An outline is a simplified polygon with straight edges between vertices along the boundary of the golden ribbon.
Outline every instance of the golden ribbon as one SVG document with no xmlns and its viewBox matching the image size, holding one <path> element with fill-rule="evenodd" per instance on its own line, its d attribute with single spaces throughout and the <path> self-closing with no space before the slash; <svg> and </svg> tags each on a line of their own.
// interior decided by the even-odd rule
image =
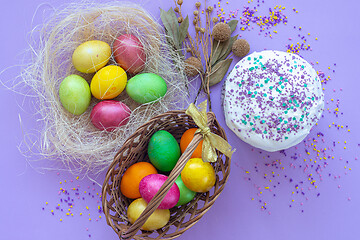
<svg viewBox="0 0 360 240">
<path fill-rule="evenodd" d="M 207 108 L 207 100 L 199 104 L 199 110 L 192 102 L 185 113 L 193 118 L 194 121 L 199 128 L 195 133 L 201 133 L 203 137 L 202 153 L 202 157 L 203 161 L 208 162 L 214 162 L 217 160 L 217 156 L 216 149 L 223 153 L 228 157 L 231 158 L 233 151 L 231 150 L 232 148 L 226 140 L 219 136 L 211 132 L 208 126 L 208 122 L 206 110 Z"/>
</svg>

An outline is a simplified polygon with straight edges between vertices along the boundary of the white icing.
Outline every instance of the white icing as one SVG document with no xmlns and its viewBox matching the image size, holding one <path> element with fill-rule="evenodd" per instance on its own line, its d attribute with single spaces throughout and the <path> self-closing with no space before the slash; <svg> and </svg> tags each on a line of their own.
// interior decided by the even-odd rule
<svg viewBox="0 0 360 240">
<path fill-rule="evenodd" d="M 308 134 L 316 122 L 320 119 L 324 106 L 324 97 L 321 84 L 318 76 L 314 68 L 306 61 L 299 56 L 294 54 L 277 51 L 268 51 L 255 52 L 238 62 L 225 81 L 223 92 L 224 96 L 223 103 L 225 118 L 228 126 L 239 138 L 255 147 L 271 152 L 289 148 L 301 142 Z"/>
</svg>

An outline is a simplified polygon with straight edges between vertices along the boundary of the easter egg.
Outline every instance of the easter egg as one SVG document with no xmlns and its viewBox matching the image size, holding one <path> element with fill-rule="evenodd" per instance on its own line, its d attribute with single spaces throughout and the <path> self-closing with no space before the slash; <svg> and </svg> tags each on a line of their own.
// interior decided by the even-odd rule
<svg viewBox="0 0 360 240">
<path fill-rule="evenodd" d="M 168 222 L 170 218 L 170 211 L 167 209 L 156 209 L 149 217 L 141 228 L 142 230 L 151 231 L 164 227 Z M 141 198 L 137 198 L 139 199 L 134 200 L 129 206 L 127 210 L 127 216 L 131 224 L 133 224 L 140 216 L 147 206 L 147 204 L 145 200 Z"/>
<path fill-rule="evenodd" d="M 93 77 L 90 86 L 92 95 L 96 98 L 101 100 L 106 99 L 111 99 L 116 97 L 124 90 L 127 83 L 127 76 L 125 71 L 121 67 L 113 65 L 109 65 L 99 70 Z"/>
<path fill-rule="evenodd" d="M 148 155 L 151 162 L 157 169 L 162 171 L 167 172 L 172 170 L 176 164 L 180 156 L 180 148 L 175 138 L 168 132 L 164 130 L 161 130 L 154 133 L 151 137 L 149 141 L 148 148 Z"/>
<path fill-rule="evenodd" d="M 94 126 L 100 130 L 104 130 L 111 131 L 115 130 L 116 128 L 126 124 L 128 122 L 131 111 L 129 107 L 125 104 L 119 101 L 111 100 L 105 100 L 100 102 L 95 105 L 91 112 L 90 119 Z"/>
<path fill-rule="evenodd" d="M 216 178 L 214 169 L 213 168 L 210 163 L 206 162 L 205 162 L 200 158 L 191 158 L 187 163 L 181 173 L 181 177 L 184 184 L 191 190 L 197 192 L 206 192 L 208 191 L 214 186 Z"/>
<path fill-rule="evenodd" d="M 180 143 L 180 147 L 182 154 L 186 149 L 187 147 L 190 143 L 194 137 L 195 131 L 198 129 L 196 128 L 191 128 L 184 132 L 184 133 L 181 138 Z M 202 146 L 203 140 L 201 140 L 199 144 L 196 148 L 191 157 L 192 158 L 201 158 L 202 156 Z"/>
<path fill-rule="evenodd" d="M 59 89 L 59 97 L 62 104 L 65 109 L 71 113 L 75 115 L 79 115 L 85 112 L 89 105 L 90 104 L 91 96 L 89 85 L 87 81 L 83 78 L 77 75 L 72 74 L 66 77 L 61 83 Z"/>
<path fill-rule="evenodd" d="M 139 162 L 132 165 L 127 169 L 122 177 L 120 184 L 120 190 L 122 194 L 128 198 L 134 199 L 136 198 L 140 198 L 141 196 L 139 190 L 139 184 L 142 179 L 146 176 L 150 175 L 151 174 L 157 174 L 157 171 L 150 163 L 146 162 Z"/>
<path fill-rule="evenodd" d="M 181 178 L 181 175 L 179 175 L 175 182 L 177 185 L 179 189 L 180 193 L 180 195 L 178 203 L 175 205 L 178 206 L 183 205 L 191 201 L 195 197 L 196 193 L 196 192 L 193 191 L 186 187 Z"/>
<path fill-rule="evenodd" d="M 129 34 L 122 34 L 114 41 L 113 45 L 114 59 L 123 69 L 131 74 L 136 74 L 140 72 L 144 69 L 146 58 L 144 47 L 136 36 Z"/>
<path fill-rule="evenodd" d="M 126 89 L 127 94 L 135 101 L 142 104 L 152 102 L 157 100 L 161 98 L 165 95 L 167 91 L 167 87 L 166 83 L 163 78 L 153 73 L 141 73 L 131 78 L 128 82 Z"/>
<path fill-rule="evenodd" d="M 141 196 L 145 201 L 149 203 L 150 201 L 155 195 L 163 184 L 164 184 L 168 177 L 164 175 L 160 174 L 152 174 L 147 176 L 146 176 L 141 180 L 139 185 L 139 189 Z M 180 192 L 178 187 L 175 182 L 158 207 L 160 209 L 169 209 L 175 206 L 179 200 L 180 194 Z"/>
<path fill-rule="evenodd" d="M 91 73 L 95 72 L 105 66 L 108 62 L 111 56 L 111 47 L 105 42 L 97 40 L 88 41 L 83 43 L 77 47 L 73 53 L 72 57 L 72 61 L 75 68 L 79 71 L 85 73 Z"/>
</svg>

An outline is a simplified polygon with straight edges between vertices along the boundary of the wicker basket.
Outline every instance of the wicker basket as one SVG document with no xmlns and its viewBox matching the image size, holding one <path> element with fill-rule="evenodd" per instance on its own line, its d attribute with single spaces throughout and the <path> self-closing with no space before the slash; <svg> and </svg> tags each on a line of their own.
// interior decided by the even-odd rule
<svg viewBox="0 0 360 240">
<path fill-rule="evenodd" d="M 177 162 L 177 164 L 170 174 L 168 179 L 148 205 L 142 214 L 134 224 L 130 224 L 126 212 L 131 200 L 122 195 L 120 191 L 120 184 L 122 176 L 126 169 L 137 162 L 144 161 L 149 161 L 147 154 L 147 148 L 150 137 L 158 130 L 165 130 L 169 132 L 178 140 L 187 129 L 197 127 L 192 118 L 184 113 L 186 111 L 171 111 L 153 118 L 149 121 L 137 129 L 135 133 L 126 141 L 115 157 L 107 173 L 102 190 L 102 203 L 107 222 L 114 230 L 121 239 L 173 239 L 179 236 L 194 225 L 210 208 L 224 188 L 229 176 L 230 170 L 230 159 L 217 150 L 218 160 L 212 164 L 216 173 L 216 181 L 215 185 L 209 192 L 203 193 L 197 193 L 196 197 L 188 204 L 170 209 L 171 218 L 168 224 L 162 228 L 155 231 L 144 231 L 139 229 L 146 220 L 157 207 L 177 178 L 196 147 L 202 139 L 201 134 L 196 134 L 193 140 Z M 214 114 L 211 111 L 208 115 L 208 125 L 212 132 L 227 140 L 224 131 L 216 119 Z"/>
</svg>

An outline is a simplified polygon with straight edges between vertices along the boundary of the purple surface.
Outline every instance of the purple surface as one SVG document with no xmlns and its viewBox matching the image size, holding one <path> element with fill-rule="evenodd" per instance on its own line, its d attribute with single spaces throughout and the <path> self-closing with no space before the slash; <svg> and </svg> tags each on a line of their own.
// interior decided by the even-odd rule
<svg viewBox="0 0 360 240">
<path fill-rule="evenodd" d="M 349 239 L 358 239 L 360 232 L 358 225 L 360 218 L 360 195 L 357 185 L 360 181 L 359 163 L 360 125 L 359 127 L 360 107 L 355 99 L 360 85 L 356 73 L 358 66 L 356 58 L 359 52 L 360 33 L 357 26 L 357 10 L 360 6 L 359 1 L 313 1 L 307 0 L 287 2 L 266 0 L 258 8 L 257 15 L 268 16 L 268 9 L 282 3 L 287 9 L 282 11 L 288 18 L 288 25 L 280 24 L 271 29 L 272 39 L 259 33 L 259 27 L 255 24 L 251 24 L 250 31 L 240 31 L 239 27 L 236 31 L 249 41 L 252 51 L 259 51 L 265 49 L 286 50 L 285 44 L 301 42 L 298 34 L 307 38 L 312 50 L 301 52 L 302 56 L 331 78 L 325 86 L 325 109 L 329 108 L 330 113 L 326 110 L 323 117 L 309 135 L 310 140 L 284 152 L 270 153 L 260 152 L 239 140 L 224 124 L 219 98 L 221 88 L 220 84 L 212 89 L 214 111 L 228 135 L 229 141 L 237 150 L 232 159 L 232 170 L 227 186 L 215 204 L 198 223 L 178 239 Z M 66 172 L 46 171 L 42 174 L 31 166 L 17 148 L 21 142 L 23 137 L 19 121 L 19 113 L 26 129 L 37 128 L 36 116 L 32 116 L 32 107 L 11 91 L 1 87 L 0 94 L 1 123 L 0 127 L 1 139 L 0 183 L 2 188 L 0 203 L 0 239 L 75 239 L 119 239 L 107 224 L 101 211 L 99 199 L 100 188 L 87 179 L 81 180 Z M 31 24 L 36 8 L 44 1 L 2 1 L 2 12 L 0 16 L 1 46 L 0 70 L 17 65 L 21 62 L 21 54 L 27 47 L 27 34 L 34 25 L 41 23 L 42 6 Z M 166 9 L 173 5 L 173 1 L 148 2 L 142 4 L 159 19 L 159 6 Z M 256 4 L 231 0 L 228 4 L 221 0 L 221 6 L 227 14 L 232 10 L 243 11 L 243 5 L 252 6 Z M 11 80 L 20 73 L 20 67 L 13 67 L 0 74 L 1 81 Z M 184 9 L 190 15 L 193 10 L 193 2 L 185 0 Z M 52 6 L 57 7 L 70 1 L 55 1 L 48 1 Z M 102 184 L 104 177 L 103 173 L 95 179 Z M 332 112 L 338 107 L 338 117 Z M 318 151 L 321 159 L 316 159 Z M 218 7 L 217 2 L 211 1 Z M 327 159 L 323 159 L 324 152 Z"/>
</svg>

